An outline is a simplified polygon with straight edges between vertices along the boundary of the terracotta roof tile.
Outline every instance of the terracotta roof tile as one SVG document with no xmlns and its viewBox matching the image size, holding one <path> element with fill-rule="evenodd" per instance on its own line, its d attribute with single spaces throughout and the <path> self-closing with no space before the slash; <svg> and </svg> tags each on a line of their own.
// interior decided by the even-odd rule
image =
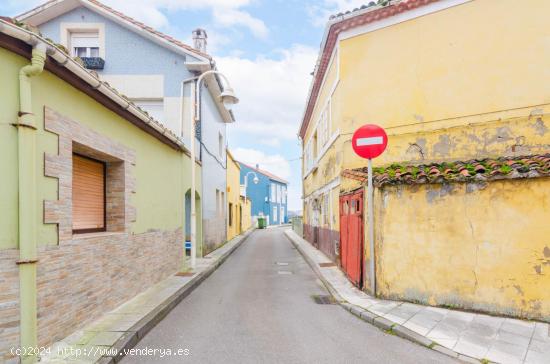
<svg viewBox="0 0 550 364">
<path fill-rule="evenodd" d="M 211 56 L 198 50 L 170 36 L 158 31 L 151 27 L 128 16 L 96 0 L 86 0 L 91 3 L 102 8 L 107 11 L 147 31 L 161 38 L 162 38 L 175 45 L 202 56 L 211 60 Z"/>
<path fill-rule="evenodd" d="M 439 183 L 482 181 L 505 179 L 550 177 L 550 154 L 513 157 L 502 157 L 494 159 L 477 159 L 473 160 L 415 165 L 407 165 L 393 164 L 389 166 L 373 168 L 374 185 L 378 187 L 385 185 Z M 344 170 L 341 176 L 367 183 L 367 167 Z"/>
<path fill-rule="evenodd" d="M 208 59 L 213 59 L 210 55 L 200 51 L 178 40 L 151 27 L 128 16 L 123 13 L 112 8 L 104 4 L 97 0 L 81 0 L 81 2 L 87 2 L 94 5 L 99 7 L 108 12 L 136 26 L 179 47 L 196 54 Z M 50 0 L 21 15 L 26 14 L 34 10 L 45 7 L 49 4 L 57 1 L 55 0 Z"/>
</svg>

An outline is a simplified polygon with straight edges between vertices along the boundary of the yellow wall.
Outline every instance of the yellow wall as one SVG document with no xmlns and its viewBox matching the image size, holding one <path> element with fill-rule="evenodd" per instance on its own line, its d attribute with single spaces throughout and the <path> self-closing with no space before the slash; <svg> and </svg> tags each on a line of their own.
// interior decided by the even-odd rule
<svg viewBox="0 0 550 364">
<path fill-rule="evenodd" d="M 548 143 L 548 139 L 537 125 L 537 115 L 547 113 L 550 100 L 550 84 L 541 80 L 550 79 L 548 39 L 550 35 L 545 14 L 550 13 L 550 3 L 544 0 L 534 0 L 528 5 L 512 0 L 478 0 L 345 40 L 340 42 L 340 83 L 343 105 L 340 123 L 343 133 L 351 133 L 362 124 L 375 123 L 385 127 L 390 137 L 388 151 L 374 163 L 383 164 L 395 161 L 410 160 L 415 148 L 410 148 L 411 142 L 421 146 L 424 160 L 460 159 L 493 155 L 533 152 L 544 149 Z M 348 141 L 345 145 L 344 168 L 365 165 L 364 161 L 355 156 Z M 471 123 L 487 124 L 486 130 L 474 133 L 470 127 Z M 514 144 L 534 146 L 511 150 Z M 524 118 L 511 127 L 507 123 Z"/>
<path fill-rule="evenodd" d="M 229 240 L 241 233 L 240 228 L 241 224 L 240 219 L 239 207 L 240 195 L 240 166 L 234 159 L 230 152 L 228 150 L 227 157 L 227 199 L 228 207 L 227 205 L 228 216 L 226 220 L 227 222 L 227 240 Z M 231 207 L 233 217 L 231 225 L 229 223 L 229 213 Z"/>
<path fill-rule="evenodd" d="M 313 137 L 323 105 L 331 98 L 332 133 L 339 135 L 313 172 L 304 171 L 304 224 L 311 224 L 312 218 L 308 202 L 325 190 L 330 181 L 337 182 L 331 192 L 333 229 L 338 231 L 338 194 L 361 187 L 356 181 L 338 177 L 344 169 L 366 167 L 366 161 L 356 156 L 351 148 L 351 136 L 356 129 L 366 123 L 377 123 L 386 129 L 389 139 L 387 151 L 373 162 L 375 166 L 397 163 L 425 163 L 478 158 L 537 154 L 550 151 L 550 83 L 545 80 L 550 80 L 550 29 L 547 24 L 550 2 L 543 0 L 531 0 L 528 5 L 514 0 L 477 0 L 367 33 L 340 40 L 305 134 L 304 145 Z M 549 183 L 543 179 L 535 181 L 493 182 L 486 190 L 469 194 L 460 191 L 465 185 L 456 185 L 457 197 L 450 198 L 437 208 L 424 197 L 427 193 L 417 192 L 399 196 L 398 191 L 387 191 L 387 200 L 376 200 L 389 204 L 386 211 L 377 210 L 377 232 L 381 251 L 379 293 L 436 304 L 456 304 L 457 297 L 463 298 L 458 304 L 472 308 L 537 317 L 549 317 L 548 297 L 534 285 L 548 284 L 547 276 L 536 273 L 534 266 L 546 268 L 543 241 L 548 232 L 540 229 L 541 219 L 549 217 L 542 186 Z M 496 254 L 480 263 L 477 273 L 478 287 L 488 287 L 484 295 L 473 293 L 471 259 L 476 247 L 482 248 L 489 241 Z M 477 207 L 471 214 L 479 219 L 474 225 L 476 236 L 465 234 L 470 228 L 464 219 L 465 200 Z M 514 215 L 531 217 L 530 221 L 519 220 L 523 227 L 530 226 L 529 239 L 513 231 Z M 442 266 L 434 257 L 448 252 L 457 258 Z M 523 195 L 540 204 L 530 212 L 526 210 Z M 501 232 L 498 214 L 512 222 Z M 419 261 L 435 264 L 417 274 Z M 418 215 L 427 220 L 417 229 Z M 431 238 L 423 241 L 422 228 Z M 444 215 L 456 223 L 440 221 Z M 525 248 L 525 242 L 532 242 L 533 248 Z M 498 288 L 491 288 L 490 282 L 498 282 Z M 512 264 L 519 265 L 506 274 Z M 399 280 L 410 273 L 410 279 Z"/>
<path fill-rule="evenodd" d="M 242 232 L 244 232 L 248 230 L 252 225 L 251 206 L 252 208 L 251 201 L 251 200 L 247 198 L 241 197 L 240 200 L 240 206 L 242 209 Z"/>
<path fill-rule="evenodd" d="M 548 221 L 550 214 L 550 178 L 495 181 L 487 184 L 459 183 L 414 186 L 384 187 L 376 201 L 378 207 L 375 218 L 376 246 L 377 291 L 381 296 L 396 299 L 402 299 L 434 305 L 443 305 L 546 320 L 550 322 L 550 290 L 543 287 L 550 287 L 550 225 Z"/>
<path fill-rule="evenodd" d="M 136 151 L 136 164 L 133 171 L 136 182 L 136 193 L 132 195 L 131 203 L 136 209 L 136 222 L 131 224 L 131 231 L 136 234 L 155 229 L 164 230 L 173 230 L 184 225 L 184 191 L 190 187 L 190 159 L 187 155 L 168 146 L 111 111 L 88 96 L 45 70 L 41 75 L 32 78 L 32 103 L 38 129 L 36 133 L 37 189 L 36 210 L 37 214 L 39 245 L 58 244 L 56 224 L 43 224 L 43 200 L 57 200 L 57 179 L 44 176 L 44 153 L 57 154 L 58 144 L 57 135 L 44 130 L 44 105 L 71 119 L 104 135 L 113 140 L 122 144 Z M 3 85 L 0 89 L 0 151 L 3 159 L 0 165 L 0 173 L 2 180 L 0 191 L 1 210 L 0 215 L 0 249 L 15 248 L 17 247 L 17 149 L 17 129 L 9 124 L 17 121 L 18 103 L 18 74 L 21 67 L 30 61 L 0 47 L 0 77 Z M 198 173 L 197 189 L 200 190 L 200 173 Z"/>
</svg>

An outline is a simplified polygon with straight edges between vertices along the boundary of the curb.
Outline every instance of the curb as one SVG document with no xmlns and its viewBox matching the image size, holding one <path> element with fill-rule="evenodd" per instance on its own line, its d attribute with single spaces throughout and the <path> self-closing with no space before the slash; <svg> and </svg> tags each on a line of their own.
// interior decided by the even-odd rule
<svg viewBox="0 0 550 364">
<path fill-rule="evenodd" d="M 154 309 L 148 314 L 134 325 L 119 339 L 110 347 L 118 354 L 115 356 L 105 356 L 100 358 L 96 363 L 103 364 L 109 364 L 118 363 L 124 356 L 125 351 L 132 349 L 143 337 L 161 321 L 186 297 L 217 269 L 218 267 L 222 265 L 229 256 L 246 241 L 249 236 L 256 230 L 253 228 L 244 233 L 239 241 L 231 248 L 226 252 L 212 265 L 192 278 L 187 284 Z"/>
<path fill-rule="evenodd" d="M 417 333 L 403 326 L 371 312 L 365 309 L 347 302 L 343 299 L 329 281 L 324 278 L 317 263 L 309 256 L 304 251 L 295 240 L 292 234 L 296 235 L 292 230 L 288 230 L 284 232 L 287 238 L 302 256 L 340 306 L 355 316 L 368 323 L 375 326 L 384 331 L 391 333 L 425 347 L 461 361 L 469 363 L 480 363 L 481 361 L 477 359 L 457 352 L 442 346 L 428 338 Z"/>
</svg>

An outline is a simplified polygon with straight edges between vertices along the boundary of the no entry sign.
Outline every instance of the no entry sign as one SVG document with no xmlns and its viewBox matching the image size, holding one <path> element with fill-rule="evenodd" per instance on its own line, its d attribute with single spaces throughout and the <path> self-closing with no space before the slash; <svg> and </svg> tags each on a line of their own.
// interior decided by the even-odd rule
<svg viewBox="0 0 550 364">
<path fill-rule="evenodd" d="M 370 255 L 368 262 L 371 262 L 367 268 L 367 259 L 363 260 L 364 267 L 363 270 L 364 277 L 363 282 L 366 282 L 367 271 L 369 271 L 369 277 L 371 294 L 376 295 L 376 290 L 375 263 L 376 255 L 374 243 L 374 221 L 373 204 L 374 200 L 373 191 L 373 176 L 372 159 L 377 157 L 385 151 L 387 144 L 387 135 L 383 128 L 373 124 L 367 124 L 356 130 L 352 138 L 352 147 L 356 154 L 363 158 L 368 159 L 368 175 L 367 198 L 368 235 Z"/>
<path fill-rule="evenodd" d="M 383 128 L 373 124 L 367 124 L 356 130 L 352 138 L 352 147 L 356 154 L 364 158 L 369 159 L 375 158 L 382 154 L 386 148 L 387 144 L 387 135 Z"/>
</svg>

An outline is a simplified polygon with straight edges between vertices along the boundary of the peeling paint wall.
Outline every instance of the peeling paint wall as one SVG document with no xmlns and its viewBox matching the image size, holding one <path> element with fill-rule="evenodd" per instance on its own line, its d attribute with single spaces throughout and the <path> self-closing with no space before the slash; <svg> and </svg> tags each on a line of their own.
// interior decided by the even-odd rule
<svg viewBox="0 0 550 364">
<path fill-rule="evenodd" d="M 440 305 L 550 321 L 550 270 L 550 178 L 497 181 L 486 183 L 463 183 L 385 187 L 376 194 L 376 218 L 375 222 L 377 289 L 379 296 L 434 305 Z"/>
<path fill-rule="evenodd" d="M 394 163 L 413 164 L 547 153 L 550 149 L 550 83 L 544 81 L 550 78 L 550 32 L 546 14 L 550 13 L 550 1 L 532 0 L 528 6 L 515 0 L 480 0 L 466 3 L 373 31 L 348 37 L 342 33 L 303 140 L 313 138 L 322 108 L 331 97 L 331 131 L 339 131 L 336 140 L 319 161 L 317 170 L 303 174 L 305 225 L 313 220 L 307 202 L 310 197 L 320 194 L 329 182 L 346 169 L 365 167 L 367 162 L 355 155 L 351 145 L 352 134 L 362 124 L 373 123 L 383 126 L 388 134 L 388 150 L 373 162 L 375 167 Z M 543 180 L 493 182 L 487 185 L 469 184 L 394 187 L 376 191 L 376 232 L 382 260 L 377 262 L 380 293 L 385 296 L 437 304 L 457 305 L 473 309 L 549 319 L 550 297 L 543 287 L 550 287 L 545 270 L 550 270 L 544 252 L 550 241 L 543 242 L 545 236 L 550 236 L 544 226 L 550 218 L 548 196 L 543 192 L 550 182 Z M 359 182 L 342 177 L 333 191 L 332 213 L 337 217 L 332 229 L 339 231 L 338 194 L 360 188 Z M 477 288 L 471 266 L 476 251 L 485 255 L 483 265 L 477 272 Z M 439 261 L 439 254 L 446 258 L 445 263 Z M 366 260 L 371 257 L 366 245 Z"/>
</svg>

